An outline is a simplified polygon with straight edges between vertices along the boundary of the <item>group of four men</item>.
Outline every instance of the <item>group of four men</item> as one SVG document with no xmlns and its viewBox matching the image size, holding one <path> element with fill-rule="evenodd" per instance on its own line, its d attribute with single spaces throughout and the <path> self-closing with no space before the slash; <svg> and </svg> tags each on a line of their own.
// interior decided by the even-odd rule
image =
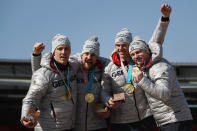
<svg viewBox="0 0 197 131">
<path fill-rule="evenodd" d="M 135 37 L 133 41 L 131 31 L 125 28 L 118 32 L 115 38 L 115 49 L 112 53 L 111 60 L 99 56 L 100 45 L 98 41 L 98 37 L 92 37 L 85 42 L 81 53 L 75 55 L 70 57 L 71 48 L 71 44 L 67 36 L 57 34 L 52 41 L 52 52 L 46 53 L 41 59 L 41 53 L 45 46 L 41 43 L 34 44 L 34 52 L 32 56 L 32 67 L 33 73 L 30 87 L 26 96 L 23 100 L 21 119 L 22 124 L 29 128 L 33 128 L 37 131 L 105 131 L 109 130 L 114 131 L 153 131 L 155 127 L 155 121 L 160 131 L 167 131 L 192 130 L 191 125 L 192 116 L 183 93 L 180 87 L 174 70 L 171 64 L 166 60 L 162 58 L 162 46 L 169 22 L 171 7 L 165 3 L 161 7 L 162 16 L 148 44 L 139 37 Z M 30 110 L 39 110 L 40 114 L 38 119 L 29 117 Z M 124 93 L 125 101 L 115 101 L 114 94 Z M 111 128 L 107 128 L 108 121 Z M 107 123 L 106 118 L 109 118 Z"/>
</svg>

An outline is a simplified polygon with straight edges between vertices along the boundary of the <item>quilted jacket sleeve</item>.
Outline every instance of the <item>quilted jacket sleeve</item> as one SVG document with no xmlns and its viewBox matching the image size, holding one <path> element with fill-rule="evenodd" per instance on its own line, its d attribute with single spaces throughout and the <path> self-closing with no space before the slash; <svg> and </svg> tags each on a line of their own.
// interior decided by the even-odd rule
<svg viewBox="0 0 197 131">
<path fill-rule="evenodd" d="M 32 73 L 33 73 L 37 70 L 41 68 L 41 64 L 40 66 L 41 60 L 41 55 L 35 56 L 32 54 L 31 59 L 31 63 Z"/>
<path fill-rule="evenodd" d="M 26 116 L 30 108 L 31 109 L 35 109 L 39 108 L 39 106 L 42 96 L 44 96 L 46 93 L 49 86 L 47 85 L 49 84 L 45 77 L 44 77 L 42 68 L 38 70 L 33 74 L 30 86 L 27 94 L 23 100 L 22 102 L 23 102 L 21 114 L 21 119 L 24 116 Z"/>
<path fill-rule="evenodd" d="M 101 93 L 101 99 L 104 104 L 109 107 L 108 101 L 110 98 L 112 94 L 111 83 L 112 82 L 111 78 L 109 74 L 109 69 L 108 71 L 109 64 L 105 69 L 104 73 L 103 74 L 101 84 L 102 88 Z"/>
<path fill-rule="evenodd" d="M 172 67 L 168 65 L 163 63 L 160 63 L 152 67 L 150 68 L 152 68 L 150 72 L 148 73 L 150 73 L 149 77 L 145 76 L 142 79 L 138 84 L 138 86 L 142 88 L 146 93 L 155 98 L 164 101 L 168 101 L 170 99 L 173 86 L 173 81 L 175 80 L 176 76 L 176 75 Z"/>
<path fill-rule="evenodd" d="M 161 59 L 163 56 L 162 44 L 163 44 L 167 30 L 169 24 L 169 20 L 168 22 L 162 22 L 161 19 L 160 19 L 155 29 L 151 38 L 149 42 L 149 47 L 151 51 L 152 55 L 152 63 L 154 63 L 160 60 L 161 60 Z"/>
</svg>

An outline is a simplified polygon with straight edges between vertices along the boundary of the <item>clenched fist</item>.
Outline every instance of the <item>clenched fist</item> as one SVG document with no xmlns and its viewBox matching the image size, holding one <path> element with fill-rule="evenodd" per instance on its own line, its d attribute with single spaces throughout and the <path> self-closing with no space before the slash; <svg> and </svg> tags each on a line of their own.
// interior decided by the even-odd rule
<svg viewBox="0 0 197 131">
<path fill-rule="evenodd" d="M 171 11 L 172 10 L 170 5 L 166 4 L 162 4 L 160 11 L 161 11 L 163 17 L 165 18 L 170 17 Z"/>
<path fill-rule="evenodd" d="M 38 42 L 34 44 L 33 49 L 33 54 L 37 55 L 41 54 L 44 49 L 45 49 L 45 45 L 43 43 L 39 42 Z"/>
</svg>

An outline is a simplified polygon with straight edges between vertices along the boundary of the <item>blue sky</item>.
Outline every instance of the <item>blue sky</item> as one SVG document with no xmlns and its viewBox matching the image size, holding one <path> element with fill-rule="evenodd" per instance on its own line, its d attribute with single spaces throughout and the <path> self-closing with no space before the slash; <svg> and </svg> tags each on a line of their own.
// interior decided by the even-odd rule
<svg viewBox="0 0 197 131">
<path fill-rule="evenodd" d="M 1 44 L 0 53 L 0 59 L 30 59 L 33 46 L 36 41 L 43 42 L 46 46 L 45 53 L 51 50 L 51 40 L 54 35 L 60 33 L 68 36 L 71 42 L 72 48 L 72 54 L 74 54 L 81 51 L 84 41 L 93 36 L 97 35 L 99 38 L 101 50 L 100 55 L 108 58 L 114 48 L 114 38 L 117 32 L 119 32 L 124 27 L 129 28 L 134 36 L 137 35 L 144 39 L 148 42 L 152 35 L 153 31 L 156 26 L 158 21 L 161 16 L 160 8 L 162 3 L 169 3 L 172 7 L 172 11 L 170 24 L 167 33 L 163 47 L 164 53 L 164 57 L 168 59 L 171 62 L 193 62 L 197 63 L 197 44 L 196 40 L 197 36 L 197 7 L 196 9 L 197 1 L 195 0 L 121 0 L 0 0 L 0 40 Z"/>
</svg>

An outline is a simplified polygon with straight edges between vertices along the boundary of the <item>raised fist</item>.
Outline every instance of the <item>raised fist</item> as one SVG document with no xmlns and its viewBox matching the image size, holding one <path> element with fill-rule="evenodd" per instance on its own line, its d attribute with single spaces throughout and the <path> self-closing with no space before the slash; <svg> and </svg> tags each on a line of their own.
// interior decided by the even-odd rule
<svg viewBox="0 0 197 131">
<path fill-rule="evenodd" d="M 45 45 L 43 43 L 39 42 L 38 42 L 34 44 L 33 49 L 33 54 L 37 55 L 41 54 L 44 49 L 45 49 Z"/>
<path fill-rule="evenodd" d="M 171 11 L 172 10 L 170 5 L 166 4 L 162 4 L 160 11 L 161 11 L 163 17 L 165 18 L 170 17 Z"/>
</svg>

